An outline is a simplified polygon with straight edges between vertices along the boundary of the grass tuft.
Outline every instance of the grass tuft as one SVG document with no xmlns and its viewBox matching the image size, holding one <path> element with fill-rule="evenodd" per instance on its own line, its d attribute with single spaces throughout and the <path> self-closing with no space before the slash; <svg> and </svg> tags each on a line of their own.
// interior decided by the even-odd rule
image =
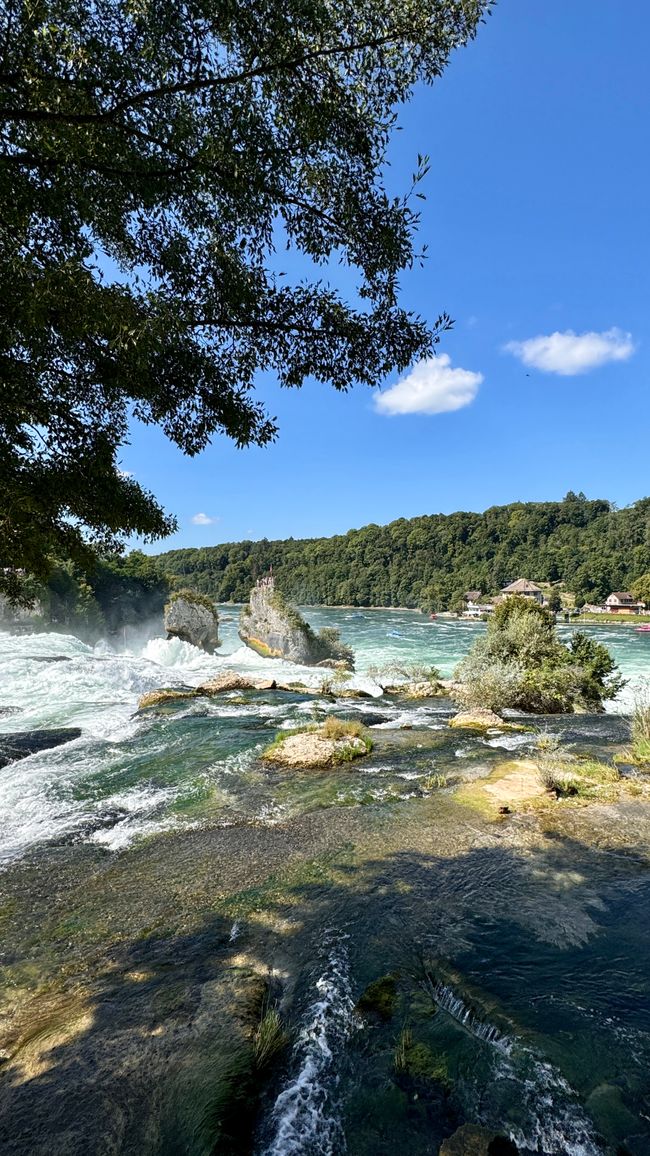
<svg viewBox="0 0 650 1156">
<path fill-rule="evenodd" d="M 253 1037 L 253 1056 L 255 1069 L 259 1071 L 267 1067 L 273 1060 L 287 1045 L 289 1037 L 277 1008 L 263 1007 L 262 1015 Z"/>
</svg>

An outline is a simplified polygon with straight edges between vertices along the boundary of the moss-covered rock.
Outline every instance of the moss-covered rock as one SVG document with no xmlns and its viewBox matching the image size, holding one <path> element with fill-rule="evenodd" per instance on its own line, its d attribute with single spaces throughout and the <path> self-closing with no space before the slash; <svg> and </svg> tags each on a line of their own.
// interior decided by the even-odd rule
<svg viewBox="0 0 650 1156">
<path fill-rule="evenodd" d="M 439 1150 L 439 1156 L 516 1156 L 518 1149 L 512 1140 L 480 1126 L 468 1123 L 462 1126 L 450 1137 L 444 1141 Z"/>
<path fill-rule="evenodd" d="M 396 980 L 393 975 L 386 975 L 375 980 L 370 983 L 360 997 L 357 1003 L 357 1010 L 364 1015 L 373 1016 L 384 1021 L 390 1020 L 395 1012 L 398 998 Z"/>
<path fill-rule="evenodd" d="M 263 753 L 262 758 L 266 761 L 294 769 L 312 769 L 328 767 L 352 761 L 369 753 L 373 749 L 373 744 L 364 727 L 360 724 L 339 719 L 329 716 L 323 725 L 279 734 L 271 745 Z"/>
<path fill-rule="evenodd" d="M 324 662 L 343 663 L 347 669 L 354 669 L 354 657 L 351 649 L 341 642 L 336 630 L 324 629 L 317 635 L 295 608 L 288 604 L 280 592 L 275 589 L 271 578 L 259 582 L 251 591 L 248 604 L 243 607 L 240 618 L 239 635 L 243 642 L 257 653 L 265 657 L 281 658 L 304 665 L 318 665 Z"/>
</svg>

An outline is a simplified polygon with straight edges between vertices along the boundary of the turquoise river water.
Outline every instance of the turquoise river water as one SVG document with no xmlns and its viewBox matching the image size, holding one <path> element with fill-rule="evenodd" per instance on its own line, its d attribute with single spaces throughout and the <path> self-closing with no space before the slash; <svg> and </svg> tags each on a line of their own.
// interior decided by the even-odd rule
<svg viewBox="0 0 650 1156">
<path fill-rule="evenodd" d="M 513 758 L 534 758 L 540 728 L 576 751 L 607 761 L 628 742 L 631 698 L 650 683 L 650 636 L 628 627 L 589 628 L 609 646 L 630 684 L 604 715 L 536 719 L 534 731 L 456 732 L 447 727 L 453 706 L 442 698 L 413 703 L 387 698 L 368 672 L 393 660 L 431 663 L 448 677 L 483 627 L 405 612 L 317 609 L 305 611 L 314 626 L 336 625 L 355 651 L 358 700 L 327 695 L 249 692 L 193 699 L 138 714 L 138 696 L 162 686 L 196 686 L 225 669 L 302 679 L 317 692 L 325 673 L 261 659 L 237 640 L 237 608 L 221 608 L 223 648 L 212 658 L 184 643 L 148 635 L 90 647 L 70 635 L 0 635 L 0 738 L 21 731 L 76 726 L 80 736 L 0 768 L 0 1151 L 8 1156 L 74 1156 L 84 1154 L 223 1156 L 374 1156 L 433 1153 L 464 1123 L 480 1124 L 528 1153 L 650 1155 L 650 808 L 641 791 L 614 802 L 490 816 L 457 798 L 458 787 L 479 783 Z M 259 756 L 278 731 L 330 714 L 365 722 L 375 745 L 366 760 L 315 773 L 269 770 Z M 278 1014 L 285 1040 L 269 1060 L 251 1044 L 269 1009 Z M 359 998 L 374 984 L 390 996 L 382 1006 Z"/>
</svg>

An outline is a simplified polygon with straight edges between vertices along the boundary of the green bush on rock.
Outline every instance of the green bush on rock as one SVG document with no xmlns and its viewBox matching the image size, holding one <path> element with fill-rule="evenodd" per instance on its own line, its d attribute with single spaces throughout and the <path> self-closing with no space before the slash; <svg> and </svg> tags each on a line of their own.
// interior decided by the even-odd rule
<svg viewBox="0 0 650 1156">
<path fill-rule="evenodd" d="M 484 707 L 497 711 L 508 707 L 538 713 L 558 713 L 579 710 L 602 711 L 604 700 L 613 698 L 625 684 L 607 648 L 581 632 L 574 634 L 567 646 L 558 639 L 552 614 L 533 600 L 515 596 L 501 602 L 489 621 L 486 634 L 477 640 L 454 674 L 459 684 L 454 691 L 454 697 L 462 707 Z"/>
</svg>

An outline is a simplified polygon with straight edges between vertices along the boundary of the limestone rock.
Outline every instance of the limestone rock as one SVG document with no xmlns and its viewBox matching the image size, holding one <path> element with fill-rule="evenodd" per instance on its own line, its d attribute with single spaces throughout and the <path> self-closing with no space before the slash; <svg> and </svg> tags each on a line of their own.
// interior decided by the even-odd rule
<svg viewBox="0 0 650 1156">
<path fill-rule="evenodd" d="M 138 709 L 143 710 L 166 703 L 196 697 L 198 693 L 197 689 L 190 688 L 186 689 L 176 688 L 162 688 L 143 694 L 138 701 Z"/>
<path fill-rule="evenodd" d="M 234 691 L 255 690 L 273 690 L 277 688 L 276 680 L 266 679 L 255 679 L 244 676 L 233 670 L 227 670 L 199 687 L 197 693 L 201 694 L 212 695 Z"/>
<path fill-rule="evenodd" d="M 268 761 L 292 768 L 307 769 L 322 768 L 363 756 L 367 753 L 366 745 L 361 739 L 353 737 L 335 740 L 329 740 L 315 733 L 307 732 L 287 737 L 278 747 L 263 756 Z"/>
<path fill-rule="evenodd" d="M 164 625 L 168 638 L 176 637 L 204 650 L 211 654 L 220 644 L 218 636 L 218 613 L 210 600 L 190 591 L 181 591 L 172 596 L 164 611 Z"/>
<path fill-rule="evenodd" d="M 465 1124 L 459 1128 L 452 1136 L 444 1140 L 439 1150 L 439 1156 L 516 1156 L 518 1150 L 513 1141 L 506 1137 L 496 1134 L 492 1131 L 477 1125 Z"/>
<path fill-rule="evenodd" d="M 485 729 L 493 727 L 503 727 L 504 723 L 503 719 L 491 710 L 484 708 L 473 708 L 475 709 L 460 712 L 450 719 L 449 724 L 452 727 L 481 729 Z"/>
<path fill-rule="evenodd" d="M 424 681 L 409 682 L 387 686 L 384 689 L 384 693 L 391 696 L 400 697 L 411 700 L 420 700 L 434 697 L 438 697 L 443 693 L 440 682 Z"/>
<path fill-rule="evenodd" d="M 274 587 L 272 579 L 263 579 L 251 590 L 249 602 L 242 610 L 240 618 L 239 636 L 244 643 L 264 657 L 280 658 L 303 665 L 317 665 L 325 661 L 344 662 L 348 669 L 353 669 L 353 656 L 351 650 L 339 641 L 337 631 L 321 631 L 318 635 L 294 608 L 287 604 L 283 597 Z"/>
</svg>

